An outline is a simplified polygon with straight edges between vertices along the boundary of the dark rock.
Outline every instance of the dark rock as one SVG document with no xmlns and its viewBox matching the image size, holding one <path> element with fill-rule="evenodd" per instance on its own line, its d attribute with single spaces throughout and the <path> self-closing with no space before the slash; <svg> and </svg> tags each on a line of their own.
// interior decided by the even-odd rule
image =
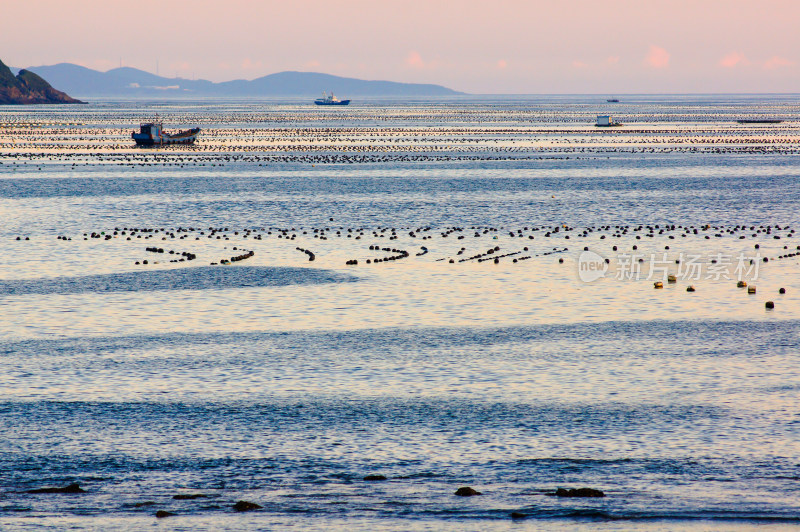
<svg viewBox="0 0 800 532">
<path fill-rule="evenodd" d="M 529 515 L 528 514 L 517 512 L 512 512 L 509 516 L 513 519 L 523 519 L 527 517 Z"/>
<path fill-rule="evenodd" d="M 482 493 L 470 487 L 460 487 L 455 491 L 455 495 L 463 497 L 482 495 Z"/>
<path fill-rule="evenodd" d="M 155 513 L 155 517 L 158 518 L 163 518 L 177 515 L 174 513 L 162 510 L 160 510 Z"/>
<path fill-rule="evenodd" d="M 242 512 L 255 510 L 263 508 L 261 506 L 252 502 L 240 500 L 233 505 L 233 509 L 238 512 Z"/>
<path fill-rule="evenodd" d="M 558 488 L 554 494 L 555 496 L 562 497 L 582 497 L 586 498 L 601 497 L 605 497 L 605 493 L 600 490 L 595 489 L 591 488 L 574 488 L 568 489 L 562 488 Z"/>
<path fill-rule="evenodd" d="M 363 478 L 364 481 L 383 481 L 387 480 L 387 477 L 383 475 L 368 475 Z"/>
<path fill-rule="evenodd" d="M 52 487 L 35 489 L 26 491 L 28 492 L 26 493 L 37 494 L 66 493 L 70 494 L 75 493 L 85 493 L 85 490 L 81 488 L 78 483 L 73 483 L 63 487 Z"/>
<path fill-rule="evenodd" d="M 154 501 L 142 501 L 144 502 L 133 503 L 131 506 L 135 508 L 139 508 L 148 506 L 152 506 L 156 504 L 156 502 Z"/>
</svg>

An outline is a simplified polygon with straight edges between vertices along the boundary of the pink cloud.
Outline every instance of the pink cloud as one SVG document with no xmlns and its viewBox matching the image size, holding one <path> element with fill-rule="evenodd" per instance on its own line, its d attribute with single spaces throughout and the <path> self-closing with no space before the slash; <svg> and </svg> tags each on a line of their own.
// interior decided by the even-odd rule
<svg viewBox="0 0 800 532">
<path fill-rule="evenodd" d="M 582 61 L 578 60 L 573 60 L 571 64 L 575 68 L 576 68 L 580 69 L 588 67 L 588 64 Z"/>
<path fill-rule="evenodd" d="M 264 70 L 264 64 L 261 60 L 254 61 L 249 58 L 246 58 L 241 61 L 240 67 L 244 70 Z"/>
<path fill-rule="evenodd" d="M 503 69 L 507 68 L 508 65 L 506 60 L 500 59 L 502 60 L 497 61 L 497 68 L 499 69 Z"/>
<path fill-rule="evenodd" d="M 738 52 L 732 52 L 723 57 L 719 62 L 719 65 L 726 68 L 732 68 L 738 65 L 745 65 L 749 63 L 745 56 Z"/>
<path fill-rule="evenodd" d="M 606 58 L 605 63 L 608 65 L 614 65 L 618 64 L 620 60 L 620 56 L 608 56 L 610 57 Z"/>
<path fill-rule="evenodd" d="M 664 49 L 657 46 L 651 45 L 649 52 L 644 63 L 652 68 L 661 69 L 669 67 L 670 54 Z"/>
<path fill-rule="evenodd" d="M 415 68 L 420 69 L 425 68 L 426 65 L 421 56 L 417 51 L 413 51 L 408 54 L 405 60 L 406 65 Z"/>
<path fill-rule="evenodd" d="M 413 69 L 422 70 L 435 70 L 447 65 L 436 59 L 425 59 L 416 51 L 412 51 L 406 56 L 405 65 Z"/>
<path fill-rule="evenodd" d="M 307 68 L 317 68 L 321 66 L 321 65 L 320 61 L 316 60 L 312 60 L 307 62 L 303 65 Z"/>
<path fill-rule="evenodd" d="M 183 62 L 178 61 L 180 62 L 173 62 L 169 64 L 168 69 L 168 70 L 177 71 L 185 71 L 190 69 L 190 66 L 188 62 L 182 61 Z"/>
<path fill-rule="evenodd" d="M 796 64 L 795 62 L 782 57 L 774 56 L 764 63 L 764 68 L 769 69 L 774 69 L 778 68 L 794 66 Z"/>
</svg>

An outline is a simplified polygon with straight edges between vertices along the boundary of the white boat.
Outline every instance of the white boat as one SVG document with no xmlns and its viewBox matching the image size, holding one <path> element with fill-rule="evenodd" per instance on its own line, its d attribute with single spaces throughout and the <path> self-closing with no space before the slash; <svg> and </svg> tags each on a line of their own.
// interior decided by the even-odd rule
<svg viewBox="0 0 800 532">
<path fill-rule="evenodd" d="M 314 103 L 317 105 L 348 105 L 350 102 L 350 100 L 339 100 L 332 92 L 329 96 L 324 90 L 323 92 L 323 97 L 315 100 Z"/>
</svg>

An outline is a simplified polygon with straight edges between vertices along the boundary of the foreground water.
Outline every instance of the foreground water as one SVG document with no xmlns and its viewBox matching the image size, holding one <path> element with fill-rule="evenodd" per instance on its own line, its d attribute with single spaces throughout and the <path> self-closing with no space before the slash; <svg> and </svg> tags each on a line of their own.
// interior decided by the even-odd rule
<svg viewBox="0 0 800 532">
<path fill-rule="evenodd" d="M 791 98 L 662 98 L 635 98 L 617 111 L 629 126 L 609 133 L 586 125 L 604 106 L 585 99 L 394 103 L 310 112 L 304 106 L 260 102 L 102 103 L 83 108 L 9 108 L 0 114 L 0 208 L 5 258 L 0 267 L 0 529 L 167 529 L 550 530 L 791 529 L 800 525 L 800 419 L 797 412 L 800 341 L 800 282 L 795 228 L 800 222 L 796 124 L 742 127 L 735 118 L 766 115 L 789 118 L 798 103 Z M 197 147 L 152 151 L 129 148 L 129 128 L 156 110 L 171 123 L 201 124 L 207 130 Z M 606 274 L 586 279 L 584 247 L 608 262 Z M 599 488 L 604 498 L 552 497 L 557 488 Z M 29 493 L 78 481 L 85 493 Z M 231 508 L 239 499 L 256 502 L 261 510 L 238 514 Z M 473 486 L 482 496 L 455 497 L 460 486 Z M 739 277 L 758 289 L 754 295 L 735 285 Z M 156 520 L 156 510 L 177 514 Z"/>
</svg>

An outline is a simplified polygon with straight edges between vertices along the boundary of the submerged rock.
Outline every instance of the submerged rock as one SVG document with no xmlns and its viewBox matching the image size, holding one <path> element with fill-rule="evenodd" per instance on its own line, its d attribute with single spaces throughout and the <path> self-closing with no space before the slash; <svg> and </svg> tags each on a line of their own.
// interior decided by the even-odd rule
<svg viewBox="0 0 800 532">
<path fill-rule="evenodd" d="M 152 506 L 156 504 L 156 502 L 154 501 L 142 501 L 144 502 L 133 503 L 131 506 L 135 508 L 139 508 L 143 507 Z"/>
<path fill-rule="evenodd" d="M 160 510 L 155 513 L 155 517 L 158 518 L 163 518 L 177 515 L 177 514 L 170 512 L 162 510 Z"/>
<path fill-rule="evenodd" d="M 26 491 L 28 493 L 35 494 L 58 493 L 85 493 L 85 490 L 81 488 L 78 483 L 73 483 L 63 487 L 54 487 L 40 488 Z"/>
<path fill-rule="evenodd" d="M 233 505 L 233 509 L 238 512 L 242 512 L 255 510 L 263 508 L 263 507 L 255 503 L 247 501 L 240 500 Z"/>
<path fill-rule="evenodd" d="M 363 478 L 364 481 L 383 481 L 387 480 L 387 477 L 383 475 L 368 475 L 364 477 Z"/>
<path fill-rule="evenodd" d="M 527 517 L 529 515 L 524 513 L 518 512 L 511 512 L 510 517 L 513 519 L 523 519 Z"/>
<path fill-rule="evenodd" d="M 174 501 L 175 500 L 191 500 L 200 498 L 204 498 L 208 497 L 207 495 L 203 494 L 178 494 L 173 496 Z"/>
<path fill-rule="evenodd" d="M 550 494 L 560 497 L 582 497 L 586 498 L 599 497 L 605 497 L 605 493 L 600 490 L 585 487 L 583 488 L 574 488 L 568 489 L 562 488 L 558 488 L 555 493 Z"/>
<path fill-rule="evenodd" d="M 470 487 L 461 487 L 456 490 L 454 494 L 458 496 L 465 497 L 480 495 L 482 495 L 482 493 Z"/>
</svg>

